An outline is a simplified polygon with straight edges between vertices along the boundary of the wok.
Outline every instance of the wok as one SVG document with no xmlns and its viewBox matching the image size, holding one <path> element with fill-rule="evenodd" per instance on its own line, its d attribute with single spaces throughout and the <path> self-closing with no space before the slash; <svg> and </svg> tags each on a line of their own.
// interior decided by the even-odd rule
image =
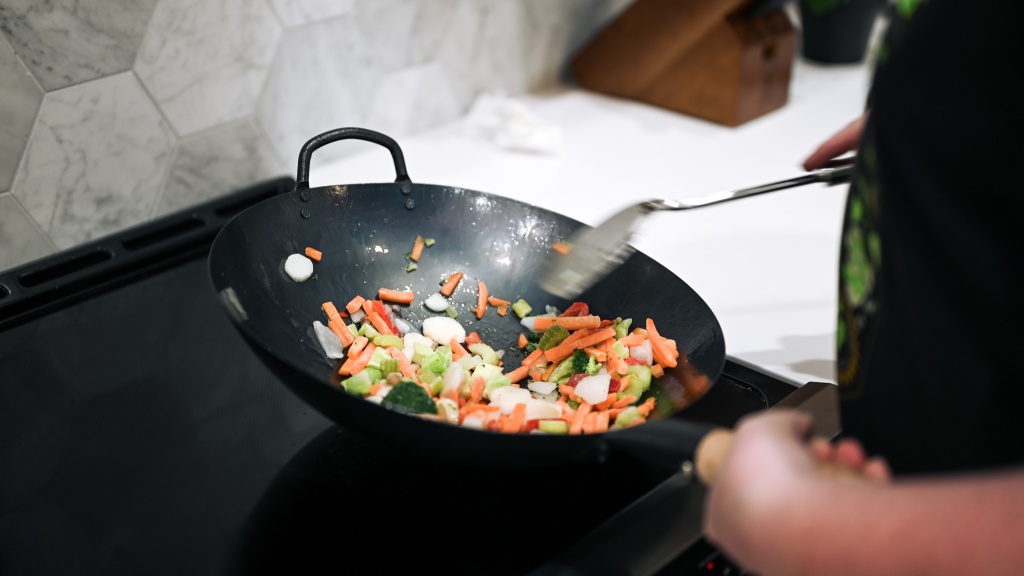
<svg viewBox="0 0 1024 576">
<path fill-rule="evenodd" d="M 475 305 L 477 280 L 486 282 L 491 295 L 512 301 L 523 298 L 537 311 L 549 305 L 565 310 L 571 303 L 543 291 L 536 283 L 537 271 L 554 242 L 567 238 L 582 222 L 514 199 L 456 187 L 411 182 L 399 144 L 385 135 L 360 128 L 339 128 L 311 138 L 300 150 L 296 186 L 292 192 L 269 198 L 239 213 L 217 234 L 208 258 L 211 283 L 234 326 L 263 362 L 302 400 L 341 426 L 400 448 L 435 457 L 479 464 L 518 467 L 601 461 L 622 452 L 675 469 L 691 457 L 700 439 L 714 427 L 686 415 L 719 377 L 726 358 L 722 328 L 708 305 L 683 280 L 644 254 L 636 251 L 621 267 L 577 298 L 602 318 L 632 318 L 634 327 L 653 317 L 663 335 L 676 340 L 681 353 L 679 365 L 655 380 L 649 393 L 657 395 L 661 411 L 653 412 L 646 423 L 629 429 L 589 435 L 500 434 L 445 424 L 393 411 L 345 392 L 336 371 L 342 361 L 325 358 L 312 329 L 315 319 L 327 323 L 320 305 L 330 300 L 340 308 L 356 295 L 374 299 L 380 287 L 415 291 L 417 301 L 401 310 L 400 317 L 418 329 L 423 319 L 434 314 L 421 304 L 455 270 L 466 274 L 451 299 L 467 332 L 476 331 L 497 350 L 506 349 L 503 360 L 506 372 L 519 366 L 524 356 L 514 344 L 523 327 L 511 311 L 503 318 L 492 307 L 480 321 L 469 310 Z M 311 154 L 326 143 L 353 138 L 379 144 L 390 152 L 396 172 L 395 182 L 333 185 L 309 189 Z M 324 253 L 309 281 L 297 283 L 285 273 L 283 264 L 288 255 L 303 252 L 308 245 Z M 417 234 L 437 241 L 423 252 L 416 270 L 407 272 L 408 255 Z"/>
</svg>

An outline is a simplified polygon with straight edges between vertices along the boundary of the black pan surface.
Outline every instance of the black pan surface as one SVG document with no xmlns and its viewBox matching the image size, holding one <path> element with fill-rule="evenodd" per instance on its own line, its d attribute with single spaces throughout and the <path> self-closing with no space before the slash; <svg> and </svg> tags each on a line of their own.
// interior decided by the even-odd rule
<svg viewBox="0 0 1024 576">
<path fill-rule="evenodd" d="M 547 465 L 557 462 L 605 460 L 617 436 L 626 437 L 626 431 L 581 436 L 511 435 L 467 429 L 394 412 L 347 393 L 338 385 L 340 360 L 326 359 L 312 331 L 314 319 L 327 323 L 320 304 L 332 300 L 340 309 L 356 295 L 374 299 L 380 287 L 414 291 L 418 297 L 412 305 L 401 307 L 399 316 L 418 330 L 423 319 L 434 314 L 421 303 L 454 271 L 466 274 L 451 299 L 467 332 L 477 331 L 492 348 L 505 350 L 503 360 L 506 372 L 518 367 L 525 355 L 514 345 L 523 327 L 511 311 L 503 318 L 491 307 L 479 321 L 469 309 L 476 305 L 477 281 L 484 281 L 492 295 L 511 301 L 523 298 L 541 312 L 547 304 L 563 310 L 571 304 L 545 292 L 533 281 L 553 243 L 565 238 L 583 223 L 536 206 L 479 191 L 408 181 L 400 148 L 386 136 L 361 129 L 339 129 L 310 140 L 300 157 L 299 181 L 293 192 L 270 198 L 240 213 L 222 229 L 211 248 L 209 267 L 212 284 L 238 331 L 281 380 L 307 403 L 342 426 L 415 451 L 463 461 L 512 466 Z M 656 381 L 651 390 L 668 410 L 639 427 L 649 436 L 672 421 L 665 434 L 683 435 L 670 441 L 684 452 L 691 451 L 707 427 L 697 423 L 689 427 L 685 409 L 697 401 L 720 375 L 725 359 L 724 337 L 716 317 L 700 296 L 675 274 L 638 251 L 615 272 L 576 299 L 587 303 L 593 313 L 608 318 L 632 318 L 634 327 L 653 317 L 663 335 L 675 339 L 685 361 Z M 330 140 L 357 137 L 386 145 L 391 151 L 398 175 L 397 182 L 339 185 L 308 189 L 308 162 L 313 149 Z M 292 253 L 302 253 L 308 245 L 324 253 L 311 279 L 297 284 L 284 271 L 284 261 Z M 424 250 L 416 270 L 407 272 L 408 256 L 417 234 L 437 242 Z"/>
</svg>

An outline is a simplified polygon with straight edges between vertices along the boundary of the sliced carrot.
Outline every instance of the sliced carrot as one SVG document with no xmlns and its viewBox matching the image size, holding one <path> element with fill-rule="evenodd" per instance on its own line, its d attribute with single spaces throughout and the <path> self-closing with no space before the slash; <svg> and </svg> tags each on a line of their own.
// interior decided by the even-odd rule
<svg viewBox="0 0 1024 576">
<path fill-rule="evenodd" d="M 356 312 L 361 309 L 363 304 L 365 300 L 362 296 L 357 295 L 346 305 L 346 309 L 349 314 L 352 314 Z"/>
<path fill-rule="evenodd" d="M 664 369 L 659 364 L 655 364 L 651 366 L 652 377 L 657 378 L 661 378 L 664 374 Z"/>
<path fill-rule="evenodd" d="M 421 235 L 417 235 L 414 241 L 414 245 L 409 257 L 412 261 L 417 262 L 421 256 L 423 250 L 425 245 L 425 240 Z"/>
<path fill-rule="evenodd" d="M 382 334 L 387 335 L 394 335 L 394 333 L 388 325 L 376 311 L 372 311 L 367 314 L 368 319 L 376 330 Z"/>
<path fill-rule="evenodd" d="M 559 363 L 552 362 L 544 374 L 541 380 L 547 382 L 557 367 Z"/>
<path fill-rule="evenodd" d="M 521 403 L 515 405 L 505 424 L 503 431 L 507 433 L 519 433 L 525 423 L 526 405 Z"/>
<path fill-rule="evenodd" d="M 483 343 L 483 342 L 479 334 L 475 331 L 468 333 L 465 339 L 466 346 L 467 348 L 475 344 L 479 344 Z"/>
<path fill-rule="evenodd" d="M 644 335 L 634 332 L 618 340 L 623 346 L 630 347 L 636 346 L 642 344 L 645 339 Z"/>
<path fill-rule="evenodd" d="M 307 257 L 312 260 L 316 262 L 320 262 L 322 258 L 322 252 L 318 250 L 311 247 L 306 247 L 304 252 Z"/>
<path fill-rule="evenodd" d="M 440 289 L 440 293 L 446 297 L 450 297 L 460 282 L 464 275 L 462 272 L 456 272 L 449 276 L 449 277 L 445 283 Z"/>
<path fill-rule="evenodd" d="M 572 422 L 570 423 L 569 434 L 581 434 L 585 418 L 591 412 L 592 406 L 586 402 L 582 402 L 574 413 Z"/>
<path fill-rule="evenodd" d="M 594 429 L 594 433 L 600 433 L 608 431 L 610 417 L 608 413 L 605 411 L 597 413 L 597 418 Z"/>
<path fill-rule="evenodd" d="M 655 397 L 649 397 L 646 401 L 639 405 L 637 407 L 641 414 L 646 417 L 655 406 Z"/>
<path fill-rule="evenodd" d="M 362 351 L 369 342 L 368 338 L 364 336 L 357 336 L 354 340 L 351 346 L 349 347 L 348 352 L 349 357 L 355 356 L 361 353 Z"/>
<path fill-rule="evenodd" d="M 534 365 L 543 355 L 544 351 L 539 348 L 537 348 L 524 359 L 522 365 L 530 367 Z"/>
<path fill-rule="evenodd" d="M 614 328 L 608 327 L 569 343 L 564 342 L 557 346 L 551 348 L 544 352 L 545 357 L 552 363 L 557 362 L 567 357 L 577 348 L 583 349 L 594 345 L 614 336 Z"/>
<path fill-rule="evenodd" d="M 340 317 L 330 320 L 328 324 L 329 329 L 337 335 L 341 341 L 343 348 L 348 347 L 354 342 L 355 338 L 344 322 Z"/>
<path fill-rule="evenodd" d="M 357 373 L 367 366 L 376 347 L 372 342 L 365 346 L 358 356 L 354 357 L 350 355 L 343 365 L 339 369 L 339 375 L 351 375 Z"/>
<path fill-rule="evenodd" d="M 413 366 L 406 355 L 403 350 L 396 348 L 398 347 L 391 346 L 386 349 L 391 357 L 398 360 L 400 370 L 403 376 L 407 378 L 416 379 L 415 374 L 415 370 Z"/>
<path fill-rule="evenodd" d="M 661 336 L 657 331 L 654 323 L 652 319 L 648 318 L 646 322 L 646 327 L 648 334 L 648 339 L 651 343 L 654 359 L 656 362 L 664 367 L 671 368 L 676 366 L 678 354 L 674 343 L 670 344 L 667 338 Z"/>
<path fill-rule="evenodd" d="M 600 328 L 601 320 L 599 316 L 591 315 L 586 316 L 556 317 L 537 317 L 534 321 L 534 328 L 538 331 L 545 331 L 553 325 L 558 325 L 563 327 L 570 331 Z"/>
<path fill-rule="evenodd" d="M 461 414 L 468 414 L 479 411 L 482 412 L 490 412 L 499 411 L 501 407 L 494 405 L 469 402 L 462 406 L 459 410 Z"/>
<path fill-rule="evenodd" d="M 482 319 L 486 311 L 487 307 L 488 290 L 486 284 L 482 281 L 478 281 L 478 294 L 476 312 L 477 319 Z"/>
<path fill-rule="evenodd" d="M 613 392 L 609 392 L 605 400 L 599 403 L 594 405 L 594 410 L 599 411 L 604 411 L 608 409 L 615 402 L 617 398 L 617 394 Z"/>
<path fill-rule="evenodd" d="M 381 287 L 378 291 L 378 298 L 383 301 L 388 301 L 401 304 L 410 304 L 414 301 L 415 293 L 412 291 L 403 291 Z"/>
<path fill-rule="evenodd" d="M 497 306 L 497 311 L 499 315 L 503 317 L 506 316 L 510 305 L 508 304 L 504 304 Z"/>
<path fill-rule="evenodd" d="M 603 363 L 607 362 L 608 358 L 608 354 L 604 351 L 597 348 L 591 347 L 583 349 L 587 354 L 593 356 L 597 362 Z"/>
<path fill-rule="evenodd" d="M 623 408 L 630 405 L 636 401 L 637 397 L 633 395 L 628 395 L 613 403 L 612 406 L 614 408 Z"/>
<path fill-rule="evenodd" d="M 589 412 L 584 418 L 581 430 L 583 434 L 591 434 L 595 432 L 596 423 L 598 414 L 597 412 Z"/>
<path fill-rule="evenodd" d="M 520 333 L 518 337 L 517 344 L 520 349 L 522 349 L 526 347 L 528 343 L 528 340 L 524 333 Z"/>
<path fill-rule="evenodd" d="M 340 320 L 340 315 L 335 305 L 330 301 L 325 301 L 321 307 L 329 321 L 332 321 L 336 319 Z"/>
<path fill-rule="evenodd" d="M 620 358 L 615 352 L 607 355 L 607 368 L 609 372 L 614 377 L 620 376 L 626 373 L 627 365 L 625 361 Z"/>
<path fill-rule="evenodd" d="M 490 305 L 496 307 L 504 305 L 509 305 L 510 301 L 502 299 L 492 296 L 488 296 L 487 300 Z"/>
<path fill-rule="evenodd" d="M 562 242 L 556 242 L 552 244 L 551 248 L 556 252 L 563 255 L 567 255 L 571 249 L 568 243 Z"/>
<path fill-rule="evenodd" d="M 452 338 L 449 343 L 452 353 L 453 360 L 457 360 L 468 354 L 468 351 L 454 338 Z"/>
<path fill-rule="evenodd" d="M 527 376 L 529 371 L 530 366 L 521 365 L 520 367 L 515 369 L 505 375 L 514 383 L 518 382 Z"/>
<path fill-rule="evenodd" d="M 471 386 L 470 401 L 472 403 L 478 403 L 481 401 L 483 392 L 485 387 L 485 382 L 482 376 L 477 376 L 474 380 Z"/>
</svg>

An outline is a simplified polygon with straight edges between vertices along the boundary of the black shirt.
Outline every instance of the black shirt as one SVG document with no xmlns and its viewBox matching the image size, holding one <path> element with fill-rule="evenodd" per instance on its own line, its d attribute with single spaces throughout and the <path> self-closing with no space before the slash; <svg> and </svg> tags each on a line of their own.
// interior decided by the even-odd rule
<svg viewBox="0 0 1024 576">
<path fill-rule="evenodd" d="M 858 167 L 848 196 L 840 263 L 837 379 L 841 389 L 843 433 L 860 439 L 871 454 L 885 455 L 896 474 L 976 469 L 1024 462 L 1024 315 L 1020 271 L 1024 262 L 1024 185 L 1017 171 L 1024 158 L 1021 87 L 1024 63 L 1016 2 L 926 0 L 919 2 L 900 1 L 879 51 L 869 104 L 870 114 L 858 152 Z"/>
</svg>

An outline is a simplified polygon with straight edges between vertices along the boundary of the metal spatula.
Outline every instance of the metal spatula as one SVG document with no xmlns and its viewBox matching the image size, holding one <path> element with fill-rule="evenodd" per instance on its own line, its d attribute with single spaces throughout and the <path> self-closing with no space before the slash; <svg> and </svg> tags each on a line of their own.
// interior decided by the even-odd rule
<svg viewBox="0 0 1024 576">
<path fill-rule="evenodd" d="M 542 265 L 539 283 L 542 288 L 553 295 L 569 300 L 574 299 L 626 260 L 635 250 L 629 242 L 647 215 L 656 211 L 693 209 L 765 193 L 816 183 L 832 185 L 849 181 L 853 170 L 854 157 L 833 160 L 827 167 L 793 178 L 743 189 L 717 192 L 701 197 L 684 200 L 653 199 L 626 207 L 595 227 L 583 226 L 562 243 L 567 250 L 561 252 L 553 250 Z"/>
</svg>

